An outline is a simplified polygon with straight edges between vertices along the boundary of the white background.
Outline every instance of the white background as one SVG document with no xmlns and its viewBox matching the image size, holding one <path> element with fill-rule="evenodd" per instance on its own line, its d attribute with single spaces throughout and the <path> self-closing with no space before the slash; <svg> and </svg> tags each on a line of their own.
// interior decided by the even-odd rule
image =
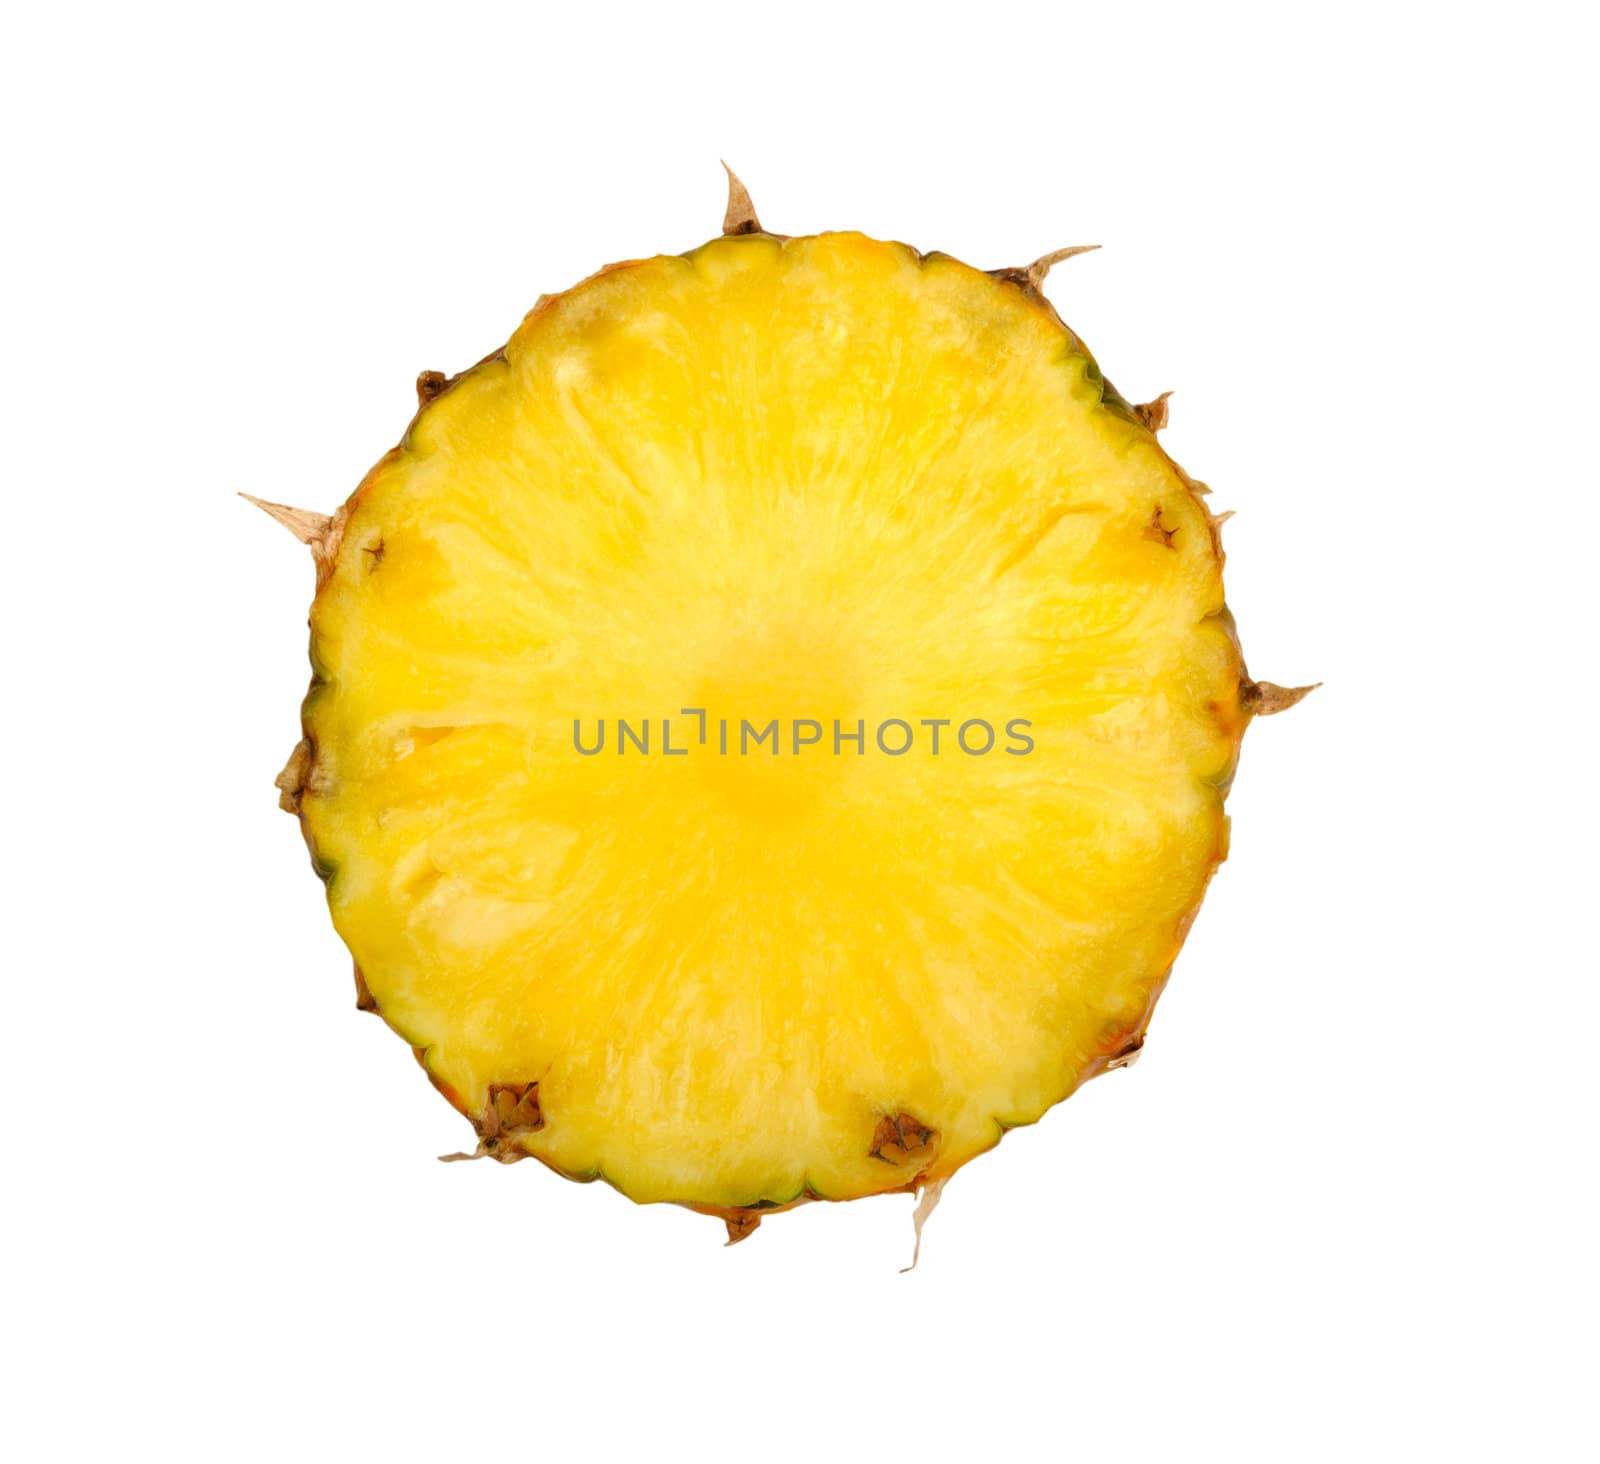
<svg viewBox="0 0 1600 1464">
<path fill-rule="evenodd" d="M 15 1460 L 745 1458 L 1571 1460 L 1595 1457 L 1595 573 L 1593 108 L 1586 6 L 1022 6 L 309 7 L 39 6 L 13 12 L 3 43 L 6 717 L 5 1129 L 3 1442 Z M 724 1251 L 718 1223 L 521 1167 L 435 1164 L 470 1138 L 395 1038 L 354 1008 L 349 965 L 271 780 L 296 738 L 312 566 L 237 490 L 331 511 L 405 426 L 419 369 L 459 370 L 501 343 L 533 300 L 616 258 L 693 246 L 718 229 L 724 156 L 777 231 L 854 227 L 999 267 L 1075 242 L 1106 246 L 1057 270 L 1048 290 L 1130 399 L 1176 388 L 1167 447 L 1230 508 L 1228 590 L 1256 676 L 1327 684 L 1298 711 L 1252 729 L 1233 796 L 1234 843 L 1134 1070 L 1099 1082 L 954 1180 L 910 1276 L 910 1199 L 809 1207 Z"/>
</svg>

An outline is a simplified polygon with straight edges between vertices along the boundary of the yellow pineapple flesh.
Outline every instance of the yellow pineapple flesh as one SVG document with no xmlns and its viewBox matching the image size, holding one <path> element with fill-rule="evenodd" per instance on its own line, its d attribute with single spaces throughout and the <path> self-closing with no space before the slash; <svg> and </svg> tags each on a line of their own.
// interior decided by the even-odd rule
<svg viewBox="0 0 1600 1464">
<path fill-rule="evenodd" d="M 503 350 L 452 381 L 426 374 L 412 427 L 336 515 L 291 521 L 319 557 L 305 739 L 280 782 L 326 879 L 334 923 L 356 959 L 363 1000 L 414 1047 L 433 1080 L 476 1126 L 482 1152 L 607 1180 L 638 1201 L 681 1201 L 723 1216 L 737 1239 L 761 1213 L 808 1198 L 843 1199 L 934 1184 L 1134 1051 L 1228 837 L 1222 804 L 1248 717 L 1274 695 L 1247 680 L 1224 601 L 1216 521 L 1153 436 L 1161 413 L 1124 404 L 1036 288 L 1043 271 L 991 273 L 850 232 L 783 239 L 735 218 L 730 233 L 690 253 L 616 265 L 534 308 Z"/>
</svg>

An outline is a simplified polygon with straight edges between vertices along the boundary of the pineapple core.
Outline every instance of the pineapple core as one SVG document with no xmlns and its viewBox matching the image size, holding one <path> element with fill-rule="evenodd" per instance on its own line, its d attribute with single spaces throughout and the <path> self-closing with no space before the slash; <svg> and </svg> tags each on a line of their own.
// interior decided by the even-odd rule
<svg viewBox="0 0 1600 1464">
<path fill-rule="evenodd" d="M 814 1197 L 848 1198 L 936 1182 L 1133 1049 L 1225 845 L 1224 796 L 1249 710 L 1212 521 L 1190 483 L 1030 284 L 847 232 L 786 240 L 750 233 L 611 269 L 534 308 L 502 353 L 430 392 L 412 428 L 334 520 L 312 616 L 314 681 L 292 794 L 367 997 L 501 1159 L 535 1156 L 574 1178 L 603 1177 L 636 1200 L 685 1202 L 729 1217 Z"/>
</svg>

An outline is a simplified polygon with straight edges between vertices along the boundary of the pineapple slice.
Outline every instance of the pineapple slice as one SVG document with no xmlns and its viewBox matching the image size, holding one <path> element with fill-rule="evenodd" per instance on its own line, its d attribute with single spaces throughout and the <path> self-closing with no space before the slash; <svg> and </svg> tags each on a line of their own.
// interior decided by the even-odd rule
<svg viewBox="0 0 1600 1464">
<path fill-rule="evenodd" d="M 269 505 L 318 556 L 305 738 L 280 781 L 327 884 L 334 923 L 357 961 L 360 999 L 402 1035 L 496 1159 L 535 1157 L 574 1179 L 604 1178 L 637 1201 L 677 1201 L 724 1217 L 735 1240 L 775 1207 L 931 1186 L 1136 1048 L 1227 839 L 1223 801 L 1248 717 L 1286 698 L 1247 680 L 1224 601 L 1216 520 L 1154 438 L 1165 408 L 1129 408 L 1038 292 L 1044 269 L 990 273 L 851 232 L 785 239 L 762 232 L 736 186 L 725 235 L 686 255 L 630 261 L 538 303 L 503 350 L 452 381 L 426 373 L 413 426 L 332 519 Z"/>
</svg>

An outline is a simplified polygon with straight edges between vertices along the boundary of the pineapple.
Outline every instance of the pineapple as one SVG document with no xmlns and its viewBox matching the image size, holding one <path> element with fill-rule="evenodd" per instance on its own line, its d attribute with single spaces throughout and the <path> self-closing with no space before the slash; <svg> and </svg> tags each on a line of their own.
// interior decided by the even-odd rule
<svg viewBox="0 0 1600 1464">
<path fill-rule="evenodd" d="M 535 306 L 503 349 L 456 378 L 425 372 L 411 428 L 332 517 L 262 503 L 314 550 L 313 679 L 300 742 L 277 784 L 299 818 L 357 973 L 358 1005 L 382 1015 L 477 1132 L 477 1153 L 508 1162 L 531 1156 L 572 1179 L 604 1178 L 636 1202 L 674 1201 L 722 1218 L 733 1241 L 797 1202 L 921 1190 L 924 1215 L 949 1175 L 1103 1071 L 1130 1063 L 1228 837 L 1223 803 L 1247 722 L 1304 694 L 1248 679 L 1223 594 L 1219 518 L 1156 442 L 1166 404 L 1127 405 L 1040 293 L 1054 254 L 1027 269 L 990 271 L 847 231 L 787 239 L 764 231 L 733 175 L 723 235 L 689 253 L 620 263 Z"/>
</svg>

